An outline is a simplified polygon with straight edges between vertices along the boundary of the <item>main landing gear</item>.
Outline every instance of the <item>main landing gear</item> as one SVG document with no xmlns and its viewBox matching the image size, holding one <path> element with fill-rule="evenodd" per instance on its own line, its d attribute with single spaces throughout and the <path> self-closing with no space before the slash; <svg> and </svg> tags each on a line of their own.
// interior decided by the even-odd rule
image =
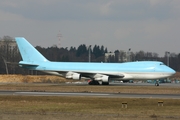
<svg viewBox="0 0 180 120">
<path fill-rule="evenodd" d="M 98 81 L 94 80 L 90 80 L 88 84 L 91 85 L 100 85 L 100 83 Z M 102 82 L 102 85 L 109 85 L 109 82 Z"/>
<path fill-rule="evenodd" d="M 155 86 L 159 86 L 159 80 L 156 80 L 155 85 Z"/>
<path fill-rule="evenodd" d="M 109 85 L 109 82 L 102 82 L 102 85 Z"/>
<path fill-rule="evenodd" d="M 90 80 L 89 83 L 89 85 L 100 85 L 98 81 L 94 80 Z"/>
</svg>

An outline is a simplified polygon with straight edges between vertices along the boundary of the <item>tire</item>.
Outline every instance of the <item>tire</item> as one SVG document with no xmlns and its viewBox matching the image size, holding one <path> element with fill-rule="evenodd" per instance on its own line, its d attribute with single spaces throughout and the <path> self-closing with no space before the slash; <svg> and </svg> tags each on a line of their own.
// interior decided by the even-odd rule
<svg viewBox="0 0 180 120">
<path fill-rule="evenodd" d="M 99 82 L 95 80 L 93 80 L 89 82 L 89 85 L 99 85 Z"/>
<path fill-rule="evenodd" d="M 109 85 L 109 82 L 102 82 L 102 85 Z"/>
</svg>

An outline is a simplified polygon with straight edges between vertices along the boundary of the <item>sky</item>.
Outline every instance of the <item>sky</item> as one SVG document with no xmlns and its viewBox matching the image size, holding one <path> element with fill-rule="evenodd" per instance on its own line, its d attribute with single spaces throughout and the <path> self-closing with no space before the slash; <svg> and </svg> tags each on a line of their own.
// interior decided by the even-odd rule
<svg viewBox="0 0 180 120">
<path fill-rule="evenodd" d="M 179 49 L 180 41 L 180 0 L 0 0 L 0 38 L 7 35 L 13 37 L 25 37 L 33 46 L 50 47 L 54 45 L 62 47 L 77 47 L 82 44 L 88 45 L 97 45 L 107 47 L 109 51 L 114 52 L 114 50 L 121 50 L 128 51 L 130 47 L 132 52 L 137 52 L 141 50 L 148 52 L 154 52 L 163 57 L 166 51 L 173 53 L 180 53 Z M 61 33 L 60 42 L 58 37 Z"/>
</svg>

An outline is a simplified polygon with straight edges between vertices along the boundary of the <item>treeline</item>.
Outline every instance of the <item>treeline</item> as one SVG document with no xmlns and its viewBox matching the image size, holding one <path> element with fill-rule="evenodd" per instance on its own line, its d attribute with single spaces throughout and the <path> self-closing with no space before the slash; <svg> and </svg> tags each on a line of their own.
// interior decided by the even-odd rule
<svg viewBox="0 0 180 120">
<path fill-rule="evenodd" d="M 53 46 L 51 47 L 45 48 L 38 46 L 36 46 L 36 49 L 40 52 L 48 59 L 52 61 L 71 62 L 85 62 L 89 61 L 89 52 L 91 56 L 91 61 L 94 62 L 103 62 L 104 60 L 104 54 L 108 52 L 107 48 L 104 48 L 104 46 L 100 46 L 96 45 L 91 49 L 91 47 L 87 47 L 84 43 L 77 48 L 73 47 L 70 47 L 70 49 L 66 48 L 58 48 L 57 46 Z"/>
<path fill-rule="evenodd" d="M 92 46 L 88 46 L 84 44 L 80 45 L 78 46 L 80 47 L 60 48 L 56 47 L 58 46 L 53 46 L 46 48 L 40 46 L 36 46 L 36 49 L 41 53 L 48 59 L 51 61 L 68 62 L 88 62 L 89 60 L 89 54 L 90 52 L 91 62 L 118 62 L 120 63 L 130 61 L 161 61 L 168 65 L 172 68 L 177 71 L 180 71 L 180 54 L 178 54 L 166 52 L 165 53 L 164 57 L 159 57 L 157 53 L 147 52 L 142 51 L 136 52 L 130 52 L 121 51 L 117 50 L 113 52 L 108 56 L 105 57 L 105 53 L 109 53 L 108 49 L 103 46 L 96 45 Z M 31 71 L 23 69 L 18 66 L 18 63 L 21 59 L 18 49 L 15 42 L 12 38 L 8 36 L 4 36 L 4 37 L 0 39 L 0 56 L 1 54 L 0 61 L 0 74 L 7 74 L 5 73 L 14 74 L 44 74 L 36 71 Z"/>
</svg>

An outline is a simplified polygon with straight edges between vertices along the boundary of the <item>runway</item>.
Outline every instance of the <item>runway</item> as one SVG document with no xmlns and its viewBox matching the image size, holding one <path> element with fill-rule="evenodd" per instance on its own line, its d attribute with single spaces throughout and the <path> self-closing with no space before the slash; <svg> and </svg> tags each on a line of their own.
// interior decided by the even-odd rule
<svg viewBox="0 0 180 120">
<path fill-rule="evenodd" d="M 157 98 L 162 99 L 180 99 L 180 94 L 140 94 L 124 93 L 94 93 L 78 92 L 35 92 L 19 91 L 0 91 L 0 95 L 6 95 L 23 96 L 80 96 L 97 97 L 102 97 L 119 98 L 154 98 L 159 99 Z"/>
<path fill-rule="evenodd" d="M 109 86 L 155 86 L 155 83 L 142 83 L 142 82 L 141 80 L 138 84 L 138 82 L 134 83 L 127 83 L 113 82 L 110 83 Z M 89 86 L 87 82 L 70 82 L 72 83 L 68 82 L 62 85 L 72 85 L 85 86 Z M 159 83 L 160 86 L 171 87 L 180 87 L 180 83 L 175 84 L 177 83 Z"/>
<path fill-rule="evenodd" d="M 28 90 L 24 91 L 18 90 L 13 90 L 9 91 L 9 90 L 5 88 L 4 90 L 0 90 L 0 96 L 5 95 L 23 96 L 77 96 L 94 97 L 101 97 L 118 98 L 147 98 L 172 99 L 180 99 L 180 94 L 161 94 L 153 93 L 149 94 L 131 93 L 109 92 L 103 91 L 105 92 L 91 92 L 91 90 L 87 90 L 86 88 L 86 91 L 81 90 L 76 92 L 49 92 L 42 89 L 43 90 L 32 90 L 34 91 Z M 142 87 L 147 86 L 154 86 L 154 84 L 144 83 L 112 83 L 108 86 L 110 87 L 115 86 L 144 86 Z M 40 87 L 48 86 L 46 87 L 53 86 L 57 87 L 64 86 L 70 86 L 68 85 L 77 86 L 90 86 L 84 83 L 79 83 L 77 84 L 29 84 L 31 87 L 31 85 L 35 86 L 37 85 Z M 166 84 L 160 84 L 159 88 L 160 87 L 164 88 L 162 89 L 171 88 L 179 88 L 180 86 L 180 84 L 164 83 Z M 27 84 L 22 84 L 22 89 L 25 89 L 23 88 L 25 85 L 25 88 Z M 101 86 L 94 86 L 96 87 L 100 87 L 101 89 Z M 16 86 L 17 85 L 12 85 L 12 87 Z M 17 87 L 13 88 L 16 89 L 16 88 Z"/>
</svg>

